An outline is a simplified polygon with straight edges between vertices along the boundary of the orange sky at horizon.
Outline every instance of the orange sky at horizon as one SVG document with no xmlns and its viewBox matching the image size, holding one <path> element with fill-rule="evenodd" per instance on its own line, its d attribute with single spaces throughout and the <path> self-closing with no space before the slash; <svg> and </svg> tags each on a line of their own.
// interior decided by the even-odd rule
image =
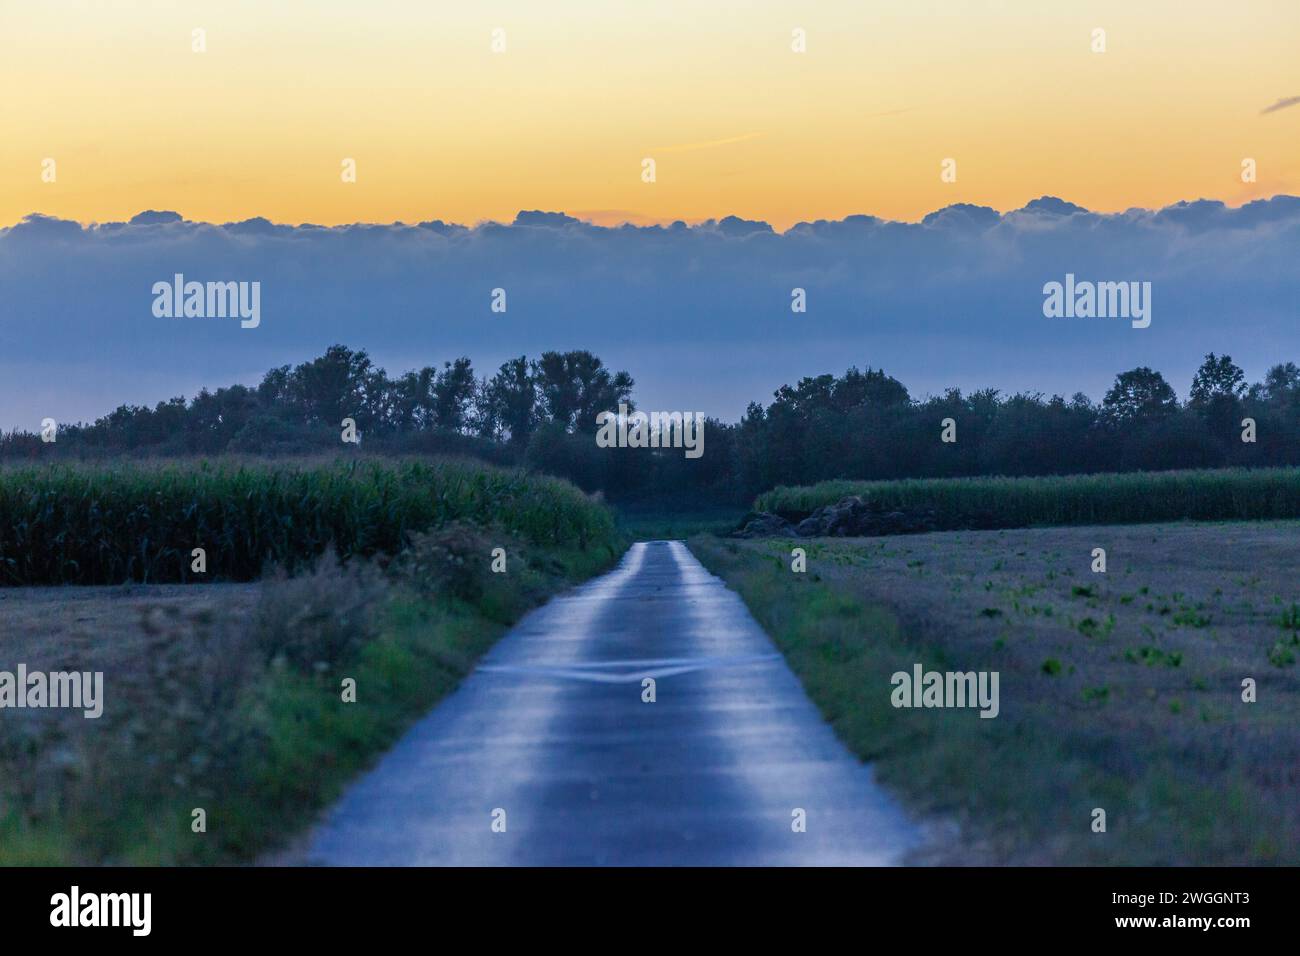
<svg viewBox="0 0 1300 956">
<path fill-rule="evenodd" d="M 189 219 L 222 222 L 262 216 L 277 222 L 510 221 L 521 208 L 561 211 L 602 224 L 695 221 L 734 214 L 785 229 L 796 222 L 862 213 L 910 221 L 957 201 L 1010 210 L 1046 193 L 1104 212 L 1210 197 L 1233 205 L 1282 193 L 1300 194 L 1300 104 L 1264 113 L 1269 105 L 1300 95 L 1300 3 L 1283 0 L 1099 2 L 1069 5 L 1021 0 L 798 3 L 666 0 L 644 10 L 585 0 L 552 3 L 484 2 L 465 8 L 403 2 L 196 2 L 179 9 L 155 2 L 0 3 L 0 226 L 37 212 L 85 222 L 123 220 L 145 209 L 173 209 Z M 956 160 L 956 182 L 942 181 L 941 162 Z M 356 160 L 356 183 L 341 178 L 344 159 Z M 655 182 L 642 182 L 643 159 L 655 159 Z M 1254 159 L 1257 179 L 1242 182 L 1244 159 Z M 796 28 L 806 32 L 806 53 L 792 50 Z M 1096 28 L 1105 29 L 1105 52 L 1092 52 Z M 205 52 L 193 51 L 193 30 L 204 30 Z M 505 50 L 492 50 L 495 29 L 504 30 Z"/>
</svg>

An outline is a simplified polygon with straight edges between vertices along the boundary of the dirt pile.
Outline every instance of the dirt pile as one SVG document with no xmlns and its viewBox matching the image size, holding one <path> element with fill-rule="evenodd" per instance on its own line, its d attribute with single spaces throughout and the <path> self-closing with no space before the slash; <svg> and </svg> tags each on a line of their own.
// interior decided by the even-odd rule
<svg viewBox="0 0 1300 956">
<path fill-rule="evenodd" d="M 877 503 L 866 500 L 859 496 L 848 496 L 833 504 L 824 506 L 795 523 L 778 514 L 764 512 L 748 514 L 733 536 L 747 538 L 782 536 L 787 537 L 857 537 L 921 533 L 937 530 L 935 511 L 928 509 L 898 510 L 887 511 Z"/>
</svg>

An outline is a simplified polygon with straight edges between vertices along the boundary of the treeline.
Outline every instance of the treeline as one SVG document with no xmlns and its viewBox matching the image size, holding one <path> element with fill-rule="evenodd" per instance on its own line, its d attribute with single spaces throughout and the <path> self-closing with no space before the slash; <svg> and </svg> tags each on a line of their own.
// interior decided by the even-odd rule
<svg viewBox="0 0 1300 956">
<path fill-rule="evenodd" d="M 750 405 L 737 428 L 737 477 L 747 492 L 834 479 L 881 479 L 972 476 L 1023 476 L 1300 464 L 1300 368 L 1290 362 L 1272 367 L 1262 381 L 1251 386 L 1229 356 L 1209 354 L 1195 375 L 1185 403 L 1159 372 L 1143 366 L 1120 374 L 1099 405 L 1079 392 L 1069 399 L 1035 393 L 1004 396 L 994 388 L 964 394 L 957 389 L 915 402 L 901 383 L 879 371 L 850 369 L 844 376 L 821 375 L 778 390 L 770 406 Z M 951 419 L 950 442 L 943 441 L 946 420 Z"/>
<path fill-rule="evenodd" d="M 38 433 L 15 432 L 0 436 L 0 460 L 133 455 L 176 457 L 213 454 L 288 455 L 340 450 L 343 419 L 353 419 L 363 451 L 384 454 L 455 453 L 556 474 L 615 499 L 745 503 L 767 488 L 836 479 L 1071 474 L 1140 470 L 1300 464 L 1300 368 L 1290 362 L 1272 367 L 1262 381 L 1251 385 L 1229 356 L 1207 355 L 1184 403 L 1159 372 L 1143 367 L 1121 373 L 1099 404 L 1084 395 L 1002 394 L 995 389 L 914 399 L 902 383 L 877 369 L 820 375 L 777 390 L 770 404 L 751 403 L 739 423 L 706 422 L 703 457 L 688 460 L 680 449 L 608 449 L 595 445 L 596 415 L 624 404 L 634 409 L 632 376 L 608 368 L 589 351 L 551 352 L 506 361 L 492 376 L 477 376 L 468 357 L 391 377 L 364 353 L 337 344 L 310 362 L 271 369 L 256 387 L 236 385 L 148 406 L 124 405 L 92 423 L 59 426 L 56 443 L 44 443 Z"/>
<path fill-rule="evenodd" d="M 351 419 L 367 443 L 417 435 L 438 435 L 454 446 L 456 438 L 477 439 L 525 450 L 536 429 L 549 424 L 573 431 L 580 421 L 593 420 L 598 411 L 628 401 L 633 382 L 627 372 L 612 373 L 590 352 L 547 353 L 534 362 L 522 357 L 506 362 L 492 378 L 477 378 L 468 357 L 391 377 L 366 354 L 337 344 L 317 358 L 293 367 L 287 365 L 269 370 L 256 387 L 237 385 L 201 392 L 189 401 L 179 396 L 152 407 L 123 405 L 91 424 L 60 425 L 57 432 L 58 451 L 179 455 L 228 453 L 278 454 L 302 452 L 338 444 L 342 420 Z M 2 449 L 9 454 L 40 451 L 39 434 L 17 432 L 3 437 Z M 467 449 L 483 448 L 469 441 L 460 443 Z"/>
</svg>

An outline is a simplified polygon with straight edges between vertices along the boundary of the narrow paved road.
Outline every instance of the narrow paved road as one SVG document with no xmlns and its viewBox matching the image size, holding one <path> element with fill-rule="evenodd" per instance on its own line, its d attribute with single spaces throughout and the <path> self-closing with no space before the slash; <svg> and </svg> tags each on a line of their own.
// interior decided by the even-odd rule
<svg viewBox="0 0 1300 956">
<path fill-rule="evenodd" d="M 410 731 L 375 769 L 354 785 L 311 836 L 309 862 L 339 865 L 627 865 L 892 864 L 918 840 L 917 830 L 826 726 L 779 654 L 737 596 L 706 571 L 680 541 L 634 544 L 617 569 L 533 611 L 496 645 L 458 690 Z M 642 702 L 645 677 L 655 678 L 656 702 Z M 805 812 L 806 830 L 795 832 L 796 809 Z"/>
</svg>

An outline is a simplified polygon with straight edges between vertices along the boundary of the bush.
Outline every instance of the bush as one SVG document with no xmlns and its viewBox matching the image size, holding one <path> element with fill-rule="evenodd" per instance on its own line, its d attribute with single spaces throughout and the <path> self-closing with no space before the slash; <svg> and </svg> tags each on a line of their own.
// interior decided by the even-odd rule
<svg viewBox="0 0 1300 956">
<path fill-rule="evenodd" d="M 446 595 L 472 603 L 479 602 L 492 584 L 491 551 L 501 543 L 490 540 L 479 527 L 456 522 L 428 533 L 415 533 L 410 536 L 410 544 L 397 561 L 395 571 L 399 578 L 423 596 L 430 597 Z"/>
<path fill-rule="evenodd" d="M 379 635 L 379 606 L 386 593 L 381 575 L 371 564 L 355 561 L 345 565 L 332 550 L 322 557 L 311 571 L 291 578 L 280 568 L 264 581 L 253 620 L 255 644 L 265 662 L 277 664 L 281 661 L 304 673 L 330 671 L 343 661 L 354 657 L 363 645 Z"/>
</svg>

